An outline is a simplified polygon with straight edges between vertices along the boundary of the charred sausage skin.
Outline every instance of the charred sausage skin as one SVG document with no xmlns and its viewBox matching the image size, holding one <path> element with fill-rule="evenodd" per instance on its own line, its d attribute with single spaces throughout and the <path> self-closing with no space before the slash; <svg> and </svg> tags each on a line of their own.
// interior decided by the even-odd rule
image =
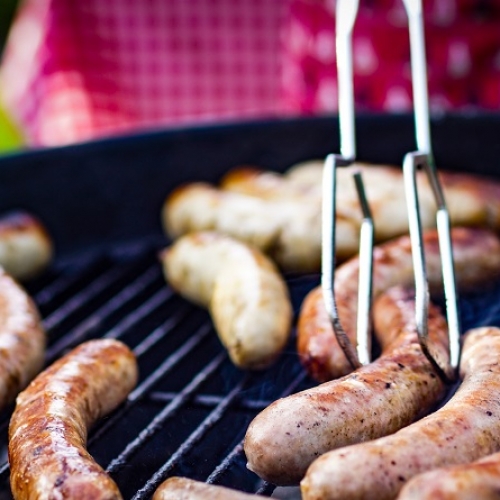
<svg viewBox="0 0 500 500">
<path fill-rule="evenodd" d="M 299 484 L 309 465 L 320 455 L 335 448 L 376 438 L 393 432 L 412 422 L 431 408 L 445 394 L 445 386 L 421 351 L 416 333 L 414 313 L 414 300 L 411 293 L 401 288 L 393 288 L 374 303 L 374 321 L 383 352 L 379 359 L 342 378 L 328 382 L 274 402 L 254 419 L 247 430 L 244 445 L 249 468 L 266 480 L 279 485 Z M 437 308 L 430 307 L 429 327 L 430 338 L 441 358 L 447 360 L 447 329 L 445 320 Z"/>
<path fill-rule="evenodd" d="M 460 367 L 462 382 L 454 396 L 440 409 L 394 434 L 371 441 L 342 448 L 326 453 L 312 463 L 301 483 L 302 496 L 304 500 L 349 500 L 368 499 L 387 500 L 395 498 L 405 483 L 418 474 L 441 467 L 471 462 L 500 451 L 500 328 L 483 327 L 469 331 L 465 338 Z"/>
<path fill-rule="evenodd" d="M 46 500 L 60 498 L 94 500 L 116 500 L 122 498 L 116 485 L 85 449 L 88 429 L 93 422 L 110 412 L 121 403 L 136 384 L 138 375 L 136 360 L 129 348 L 119 341 L 106 339 L 85 342 L 43 371 L 18 397 L 9 426 L 9 444 L 8 449 L 11 472 L 10 482 L 14 499 Z"/>
</svg>

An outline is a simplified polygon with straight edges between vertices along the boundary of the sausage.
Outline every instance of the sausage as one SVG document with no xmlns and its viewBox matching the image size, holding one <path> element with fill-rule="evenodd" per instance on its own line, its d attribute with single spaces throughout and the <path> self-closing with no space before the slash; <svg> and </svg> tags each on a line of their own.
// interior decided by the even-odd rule
<svg viewBox="0 0 500 500">
<path fill-rule="evenodd" d="M 445 386 L 421 350 L 416 332 L 414 312 L 414 301 L 410 292 L 398 287 L 391 290 L 379 298 L 374 305 L 374 318 L 377 334 L 383 351 L 381 357 L 371 363 L 340 379 L 334 380 L 276 401 L 260 413 L 251 423 L 245 436 L 244 447 L 247 459 L 247 467 L 264 479 L 278 485 L 297 485 L 303 477 L 308 467 L 319 455 L 336 448 L 376 438 L 396 431 L 430 410 L 445 394 Z M 442 360 L 447 361 L 448 343 L 446 321 L 437 308 L 432 305 L 429 320 L 429 334 L 432 343 Z"/>
<path fill-rule="evenodd" d="M 254 246 L 266 254 L 284 270 L 303 272 L 315 271 L 319 268 L 321 251 L 320 206 L 319 199 L 304 205 L 293 200 L 279 199 L 262 199 L 241 193 L 221 190 L 205 183 L 195 183 L 177 188 L 164 203 L 162 211 L 162 222 L 166 233 L 172 240 L 194 231 L 217 231 Z M 357 235 L 350 221 L 346 221 L 339 216 L 339 232 L 341 236 L 338 251 L 343 252 L 344 242 L 356 242 Z"/>
<path fill-rule="evenodd" d="M 181 477 L 171 477 L 165 481 L 159 486 L 154 495 L 152 500 L 251 500 L 265 497 L 258 495 L 251 495 L 232 489 L 220 486 L 208 484 L 203 482 Z"/>
<path fill-rule="evenodd" d="M 275 361 L 288 341 L 291 333 L 292 309 L 287 286 L 272 261 L 255 248 L 226 236 L 211 232 L 202 232 L 187 235 L 179 239 L 161 255 L 165 277 L 171 286 L 183 296 L 204 307 L 208 308 L 220 339 L 234 364 L 244 369 L 264 369 Z"/>
<path fill-rule="evenodd" d="M 26 387 L 33 378 L 43 367 L 46 342 L 46 336 L 37 307 L 27 293 L 13 278 L 0 268 L 0 409 L 12 403 L 19 392 Z"/>
<path fill-rule="evenodd" d="M 38 219 L 25 212 L 18 211 L 6 214 L 0 219 L 0 264 L 10 275 L 19 280 L 23 281 L 34 277 L 47 267 L 53 256 L 53 243 L 46 229 Z"/>
<path fill-rule="evenodd" d="M 401 167 L 386 165 L 374 165 L 366 163 L 356 162 L 346 168 L 338 168 L 337 173 L 337 185 L 338 211 L 345 216 L 350 216 L 354 224 L 359 227 L 361 220 L 361 213 L 352 176 L 355 171 L 360 171 L 363 176 L 367 195 L 376 224 L 376 235 L 378 240 L 382 241 L 408 232 L 405 195 Z M 295 165 L 283 174 L 246 167 L 241 167 L 230 170 L 221 180 L 221 188 L 263 198 L 278 198 L 291 197 L 309 201 L 313 198 L 320 198 L 322 189 L 323 163 L 316 161 Z M 444 188 L 448 208 L 455 225 L 489 225 L 498 228 L 500 221 L 500 185 L 496 182 L 487 181 L 483 178 L 464 174 L 440 172 L 439 176 Z M 432 227 L 435 219 L 435 204 L 425 172 L 417 172 L 422 221 L 425 227 Z M 492 200 L 492 203 L 484 204 L 484 199 Z"/>
<path fill-rule="evenodd" d="M 317 178 L 311 173 L 312 180 L 304 171 L 309 167 L 301 167 L 293 170 L 293 175 L 285 175 L 270 171 L 264 171 L 256 167 L 246 166 L 241 166 L 231 170 L 221 179 L 220 184 L 221 189 L 257 197 L 264 199 L 288 199 L 309 197 L 318 199 L 321 195 L 321 177 Z M 320 172 L 322 172 L 322 164 Z"/>
<path fill-rule="evenodd" d="M 492 327 L 483 327 L 469 331 L 465 337 L 460 366 L 462 382 L 454 396 L 440 409 L 394 434 L 368 442 L 349 446 L 328 452 L 314 461 L 301 482 L 302 500 L 340 500 L 369 499 L 386 500 L 395 498 L 402 487 L 410 478 L 423 472 L 445 466 L 468 463 L 493 453 L 500 451 L 500 329 Z"/>
<path fill-rule="evenodd" d="M 405 484 L 397 498 L 401 500 L 495 500 L 499 499 L 500 483 L 500 453 L 496 453 L 469 464 L 451 466 L 437 469 L 417 475 Z"/>
<path fill-rule="evenodd" d="M 321 288 L 317 287 L 306 296 L 300 310 L 297 326 L 297 349 L 302 363 L 311 376 L 321 382 L 344 375 L 352 371 L 352 367 L 340 347 L 335 336 L 325 307 Z M 471 289 L 480 284 L 489 282 L 500 273 L 500 240 L 492 233 L 485 229 L 465 228 L 452 228 L 452 236 L 457 284 L 461 290 Z M 375 247 L 373 255 L 373 298 L 377 297 L 385 290 L 396 285 L 409 286 L 413 284 L 413 268 L 410 237 L 404 236 Z M 337 302 L 338 313 L 345 331 L 351 342 L 355 345 L 359 261 L 357 257 L 346 262 L 337 268 L 335 276 L 335 294 Z M 435 289 L 440 286 L 442 278 L 440 263 L 438 238 L 436 230 L 429 230 L 424 233 L 424 240 L 429 286 Z"/>
<path fill-rule="evenodd" d="M 283 175 L 247 167 L 228 172 L 218 187 L 205 183 L 194 183 L 179 187 L 167 197 L 162 208 L 163 227 L 168 236 L 174 239 L 191 231 L 204 230 L 215 230 L 255 245 L 274 260 L 285 271 L 318 272 L 321 260 L 321 178 L 313 180 L 321 171 L 316 164 L 294 167 Z M 357 163 L 349 167 L 339 169 L 337 184 L 337 235 L 336 242 L 337 260 L 342 261 L 357 254 L 359 246 L 359 232 L 362 216 L 352 176 L 354 171 L 362 170 L 367 196 L 374 217 L 377 243 L 408 233 L 408 219 L 401 168 Z M 477 226 L 500 230 L 500 184 L 470 175 L 447 173 L 440 175 L 452 222 L 456 226 Z M 435 227 L 435 202 L 425 174 L 419 171 L 418 176 L 422 223 L 425 228 Z"/>
<path fill-rule="evenodd" d="M 128 347 L 120 341 L 109 339 L 102 339 L 85 342 L 57 361 L 36 377 L 26 389 L 18 396 L 9 427 L 9 437 L 8 452 L 11 471 L 10 482 L 13 495 L 16 500 L 24 499 L 75 498 L 117 500 L 122 498 L 116 484 L 93 459 L 85 448 L 88 429 L 95 421 L 115 409 L 126 397 L 137 382 L 138 372 L 135 357 Z"/>
</svg>

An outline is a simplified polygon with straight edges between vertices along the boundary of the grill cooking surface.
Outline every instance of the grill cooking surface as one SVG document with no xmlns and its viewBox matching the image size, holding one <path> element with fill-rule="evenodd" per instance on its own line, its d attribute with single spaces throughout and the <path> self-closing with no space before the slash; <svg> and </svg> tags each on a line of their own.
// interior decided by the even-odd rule
<svg viewBox="0 0 500 500">
<path fill-rule="evenodd" d="M 246 428 L 255 415 L 273 400 L 312 385 L 299 365 L 292 338 L 288 348 L 274 367 L 263 372 L 247 373 L 234 367 L 219 342 L 206 312 L 182 299 L 166 285 L 157 255 L 165 242 L 150 241 L 94 255 L 87 255 L 57 265 L 38 281 L 27 285 L 42 314 L 49 339 L 47 364 L 84 340 L 101 337 L 117 338 L 128 344 L 137 355 L 140 369 L 140 382 L 124 405 L 94 428 L 89 437 L 89 451 L 117 482 L 125 499 L 149 499 L 156 488 L 167 476 L 180 475 L 269 496 L 275 487 L 261 481 L 246 469 L 242 443 Z M 493 291 L 462 300 L 463 329 L 482 324 L 500 324 L 500 286 Z M 9 409 L 0 418 L 1 442 L 0 499 L 10 498 L 6 457 Z M 317 276 L 298 277 L 289 276 L 288 280 L 295 312 L 306 293 L 319 282 Z"/>
<path fill-rule="evenodd" d="M 27 284 L 27 288 L 38 305 L 48 334 L 47 364 L 84 340 L 101 337 L 118 338 L 130 346 L 138 358 L 140 373 L 140 382 L 125 404 L 113 414 L 99 423 L 89 436 L 89 451 L 110 473 L 119 486 L 125 499 L 149 499 L 160 482 L 172 475 L 182 475 L 232 486 L 247 491 L 269 494 L 274 490 L 246 469 L 242 446 L 245 431 L 251 419 L 274 399 L 306 386 L 308 382 L 296 359 L 292 343 L 279 364 L 264 373 L 248 374 L 234 367 L 219 342 L 207 313 L 179 297 L 166 285 L 157 256 L 160 244 L 148 243 L 143 245 L 101 255 L 87 256 L 49 271 L 39 282 Z M 3 485 L 0 498 L 10 498 L 6 458 L 9 409 L 0 420 L 2 454 L 1 480 Z M 302 296 L 317 281 L 313 278 L 297 278 L 290 281 L 297 307 Z"/>
</svg>

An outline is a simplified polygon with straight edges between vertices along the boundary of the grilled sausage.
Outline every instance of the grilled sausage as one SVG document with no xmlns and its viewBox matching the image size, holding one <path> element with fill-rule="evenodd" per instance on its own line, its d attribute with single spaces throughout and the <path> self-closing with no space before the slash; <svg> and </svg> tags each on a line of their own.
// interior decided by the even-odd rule
<svg viewBox="0 0 500 500">
<path fill-rule="evenodd" d="M 456 393 L 442 408 L 392 435 L 368 442 L 349 446 L 326 453 L 312 463 L 301 483 L 301 489 L 304 500 L 338 500 L 370 499 L 385 500 L 395 498 L 405 482 L 417 474 L 444 466 L 468 463 L 500 450 L 500 328 L 483 327 L 469 331 L 465 338 L 460 366 L 460 374 L 463 379 Z"/>
<path fill-rule="evenodd" d="M 0 217 L 0 264 L 10 275 L 19 280 L 23 281 L 34 277 L 47 267 L 53 256 L 53 246 L 52 241 L 45 228 L 38 219 L 24 212 L 13 212 Z"/>
<path fill-rule="evenodd" d="M 251 495 L 232 489 L 220 486 L 213 485 L 181 477 L 172 477 L 163 482 L 158 488 L 153 496 L 153 500 L 249 500 L 261 498 L 266 498 L 259 495 Z"/>
<path fill-rule="evenodd" d="M 376 438 L 396 431 L 430 410 L 444 394 L 446 387 L 422 352 L 418 342 L 414 314 L 414 300 L 409 292 L 401 288 L 394 288 L 378 299 L 374 306 L 374 321 L 383 352 L 380 358 L 343 378 L 331 381 L 274 402 L 257 416 L 250 424 L 245 437 L 244 446 L 249 468 L 264 479 L 278 485 L 298 484 L 312 461 L 320 455 L 335 448 Z M 438 309 L 431 306 L 429 321 L 429 334 L 442 360 L 447 360 L 447 331 L 446 322 Z"/>
<path fill-rule="evenodd" d="M 172 287 L 185 297 L 209 309 L 217 332 L 231 359 L 238 367 L 249 369 L 262 369 L 274 362 L 281 352 L 288 340 L 291 332 L 292 309 L 286 284 L 273 263 L 258 250 L 243 243 L 226 236 L 211 232 L 191 233 L 178 240 L 162 254 L 165 277 Z"/>
<path fill-rule="evenodd" d="M 338 344 L 323 302 L 322 290 L 318 287 L 310 292 L 303 301 L 297 324 L 297 347 L 301 361 L 311 376 L 320 382 L 341 376 L 352 371 L 352 367 Z M 500 273 L 500 240 L 486 229 L 454 228 L 452 234 L 457 284 L 462 290 L 489 282 Z M 373 257 L 373 298 L 377 297 L 385 290 L 395 285 L 408 286 L 413 285 L 413 270 L 410 237 L 404 236 L 397 239 L 375 247 Z M 335 276 L 335 292 L 339 316 L 348 337 L 355 345 L 359 261 L 357 257 L 346 262 L 337 269 Z M 424 235 L 424 242 L 429 283 L 432 288 L 437 288 L 441 283 L 441 274 L 438 237 L 434 230 L 429 230 Z"/>
<path fill-rule="evenodd" d="M 169 197 L 163 207 L 162 220 L 166 233 L 173 239 L 194 231 L 214 230 L 254 246 L 269 256 L 283 269 L 307 272 L 319 269 L 321 247 L 320 212 L 319 199 L 304 205 L 293 200 L 277 199 L 266 200 L 240 193 L 221 190 L 204 183 L 196 183 L 177 188 Z M 338 250 L 342 252 L 344 242 L 356 241 L 357 236 L 350 221 L 345 221 L 340 214 L 338 225 L 341 236 Z"/>
<path fill-rule="evenodd" d="M 24 389 L 33 378 L 43 367 L 46 337 L 37 308 L 32 300 L 13 278 L 0 268 L 0 408 L 3 408 L 14 400 L 20 390 Z"/>
<path fill-rule="evenodd" d="M 500 483 L 500 453 L 495 453 L 472 463 L 441 468 L 417 475 L 405 484 L 397 498 L 401 500 L 495 500 L 499 499 Z"/>
<path fill-rule="evenodd" d="M 230 170 L 221 180 L 220 185 L 221 189 L 253 196 L 264 199 L 287 199 L 309 197 L 318 199 L 321 195 L 321 177 L 317 178 L 311 174 L 312 179 L 307 175 L 303 175 L 308 167 L 300 167 L 294 170 L 292 175 L 284 175 L 270 171 L 263 171 L 255 167 L 244 166 Z M 322 171 L 322 164 L 321 166 L 320 175 Z"/>
<path fill-rule="evenodd" d="M 85 448 L 88 428 L 94 422 L 117 407 L 136 384 L 138 375 L 134 354 L 121 342 L 109 338 L 83 343 L 44 371 L 18 396 L 15 409 L 10 422 L 8 451 L 11 470 L 10 483 L 14 499 L 51 499 L 62 498 L 119 500 L 121 496 L 116 484 L 92 458 Z"/>
<path fill-rule="evenodd" d="M 188 184 L 177 189 L 165 200 L 162 211 L 162 220 L 166 232 L 172 239 L 195 230 L 215 230 L 253 244 L 266 253 L 284 270 L 304 272 L 317 271 L 320 265 L 321 249 L 321 180 L 313 181 L 320 171 L 317 164 L 294 168 L 283 175 L 246 168 L 230 172 L 223 178 L 221 189 L 205 183 Z M 338 170 L 337 207 L 337 258 L 342 261 L 357 253 L 359 245 L 359 230 L 362 217 L 352 175 L 355 170 L 361 170 L 365 181 L 367 196 L 375 222 L 377 242 L 381 242 L 408 233 L 408 221 L 401 169 L 397 167 L 356 164 Z M 452 222 L 456 226 L 487 226 L 500 230 L 500 184 L 469 175 L 447 173 L 440 175 Z M 428 228 L 435 226 L 435 204 L 428 181 L 423 172 L 418 172 L 422 225 Z"/>
</svg>

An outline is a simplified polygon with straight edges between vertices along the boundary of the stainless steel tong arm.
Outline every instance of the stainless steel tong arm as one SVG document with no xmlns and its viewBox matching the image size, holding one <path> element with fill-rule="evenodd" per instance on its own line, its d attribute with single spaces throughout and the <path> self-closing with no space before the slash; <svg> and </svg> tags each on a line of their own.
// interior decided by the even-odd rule
<svg viewBox="0 0 500 500">
<path fill-rule="evenodd" d="M 356 156 L 355 121 L 354 104 L 353 69 L 352 34 L 359 7 L 359 0 L 337 0 L 336 9 L 336 48 L 338 83 L 338 98 L 340 135 L 341 145 L 340 149 L 343 159 L 353 161 Z"/>
<path fill-rule="evenodd" d="M 406 155 L 403 166 L 416 290 L 416 319 L 419 341 L 425 354 L 445 378 L 453 379 L 458 365 L 460 352 L 460 327 L 451 237 L 451 224 L 442 189 L 435 168 L 431 142 L 422 0 L 403 0 L 408 15 L 410 36 L 412 83 L 417 151 Z M 330 154 L 325 161 L 323 184 L 322 261 L 322 284 L 324 301 L 337 339 L 351 364 L 355 368 L 370 361 L 371 341 L 371 315 L 374 224 L 366 197 L 360 171 L 353 173 L 363 218 L 360 235 L 360 261 L 357 330 L 357 345 L 356 350 L 342 327 L 336 306 L 334 284 L 335 275 L 336 181 L 336 168 L 351 164 L 356 158 L 352 36 L 360 0 L 336 0 L 336 45 L 339 105 L 338 109 L 340 133 L 340 155 Z M 418 167 L 425 170 L 437 204 L 436 218 L 439 240 L 450 342 L 450 361 L 444 363 L 436 358 L 428 339 L 427 315 L 429 306 L 429 295 L 416 175 Z"/>
<path fill-rule="evenodd" d="M 336 201 L 337 167 L 349 166 L 355 160 L 356 154 L 353 73 L 352 35 L 359 4 L 359 0 L 337 0 L 336 9 L 336 45 L 338 84 L 340 141 L 341 155 L 329 154 L 325 161 L 323 179 L 322 238 L 322 273 L 321 282 L 325 306 L 338 342 L 353 368 L 369 363 L 371 358 L 371 314 L 372 272 L 374 229 L 373 220 L 366 197 L 361 171 L 354 171 L 353 176 L 363 218 L 360 230 L 360 261 L 356 342 L 355 348 L 342 326 L 338 313 L 335 296 Z"/>
<path fill-rule="evenodd" d="M 417 152 L 407 154 L 404 160 L 403 169 L 405 180 L 405 189 L 409 218 L 409 227 L 414 267 L 416 299 L 416 321 L 420 344 L 428 359 L 439 368 L 442 375 L 449 380 L 455 378 L 460 356 L 460 336 L 461 332 L 451 236 L 451 223 L 443 192 L 436 172 L 431 142 L 424 27 L 422 5 L 422 0 L 403 0 L 407 12 L 409 24 L 413 95 Z M 427 327 L 427 314 L 429 303 L 429 296 L 425 260 L 416 175 L 416 171 L 419 167 L 425 170 L 437 205 L 436 219 L 439 242 L 449 335 L 449 363 L 441 363 L 435 356 L 429 343 Z"/>
</svg>

